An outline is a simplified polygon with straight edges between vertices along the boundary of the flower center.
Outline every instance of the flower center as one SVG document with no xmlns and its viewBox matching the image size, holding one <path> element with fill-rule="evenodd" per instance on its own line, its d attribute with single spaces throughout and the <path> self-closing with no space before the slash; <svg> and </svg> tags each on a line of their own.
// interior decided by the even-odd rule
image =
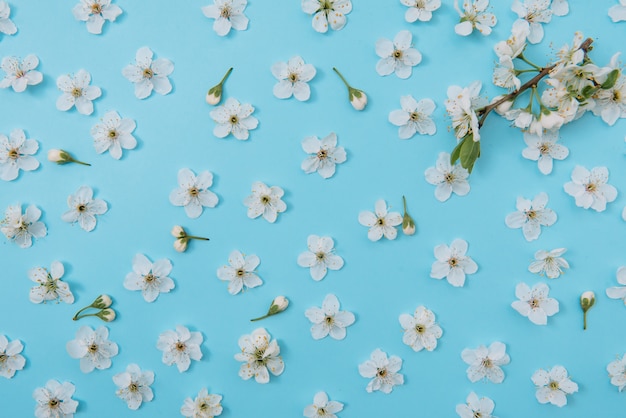
<svg viewBox="0 0 626 418">
<path fill-rule="evenodd" d="M 400 50 L 395 49 L 392 55 L 396 60 L 402 59 L 403 55 L 403 52 Z"/>
<path fill-rule="evenodd" d="M 119 134 L 118 133 L 115 129 L 111 129 L 110 131 L 109 129 L 107 136 L 112 140 L 117 138 Z"/>
<path fill-rule="evenodd" d="M 487 368 L 491 368 L 493 365 L 493 364 L 491 360 L 492 359 L 487 358 L 483 359 L 481 363 L 483 367 Z"/>
<path fill-rule="evenodd" d="M 528 220 L 534 220 L 537 216 L 537 215 L 536 211 L 532 210 L 528 210 L 530 211 L 526 211 L 526 213 L 525 213 Z"/>
<path fill-rule="evenodd" d="M 558 390 L 559 388 L 559 383 L 555 381 L 550 381 L 548 387 L 552 390 Z"/>
<path fill-rule="evenodd" d="M 266 363 L 266 359 L 264 358 L 265 350 L 264 348 L 256 348 L 254 354 L 255 360 L 257 363 L 264 364 Z"/>
<path fill-rule="evenodd" d="M 199 405 L 199 409 L 202 411 L 206 411 L 208 408 L 209 407 L 207 403 L 206 402 L 203 402 Z"/>
<path fill-rule="evenodd" d="M 8 358 L 9 357 L 5 354 L 0 354 L 0 364 L 6 362 Z"/>
<path fill-rule="evenodd" d="M 177 342 L 176 346 L 176 350 L 181 351 L 185 351 L 186 347 L 186 345 L 182 342 Z"/>
<path fill-rule="evenodd" d="M 81 204 L 76 207 L 78 208 L 76 208 L 78 212 L 82 212 L 81 213 L 86 211 L 87 209 L 86 205 L 82 204 Z"/>
<path fill-rule="evenodd" d="M 52 398 L 48 401 L 48 405 L 50 409 L 55 409 L 57 408 L 59 404 L 59 400 L 56 398 Z"/>
<path fill-rule="evenodd" d="M 139 388 L 137 384 L 135 382 L 131 382 L 131 383 L 128 387 L 129 391 L 132 392 L 138 392 Z"/>
<path fill-rule="evenodd" d="M 482 417 L 482 413 L 478 412 L 474 412 L 472 417 L 475 418 L 480 418 Z"/>
<path fill-rule="evenodd" d="M 326 150 L 322 149 L 321 150 L 317 152 L 317 158 L 321 160 L 326 159 L 328 156 L 328 154 Z"/>
<path fill-rule="evenodd" d="M 245 271 L 243 269 L 240 269 L 236 270 L 236 276 L 239 277 L 243 277 L 245 275 Z"/>
<path fill-rule="evenodd" d="M 224 5 L 221 10 L 220 13 L 220 17 L 227 19 L 229 19 L 231 15 L 231 10 L 230 6 L 226 5 Z"/>
<path fill-rule="evenodd" d="M 100 14 L 102 11 L 102 7 L 99 3 L 95 3 L 91 5 L 91 14 Z"/>
<path fill-rule="evenodd" d="M 316 254 L 316 258 L 318 262 L 320 262 L 324 260 L 326 256 L 327 255 L 323 252 L 319 252 L 317 253 Z"/>
<path fill-rule="evenodd" d="M 236 115 L 232 115 L 230 119 L 230 123 L 233 125 L 237 124 L 238 122 L 238 117 Z"/>
<path fill-rule="evenodd" d="M 330 326 L 334 324 L 334 318 L 331 316 L 327 316 L 324 318 L 324 322 L 328 325 Z"/>
<path fill-rule="evenodd" d="M 453 257 L 454 258 L 450 258 L 448 261 L 449 266 L 452 268 L 456 267 L 458 265 L 458 261 L 457 259 Z"/>
<path fill-rule="evenodd" d="M 8 155 L 9 158 L 15 160 L 19 157 L 19 150 L 16 148 L 14 148 L 9 150 Z"/>
<path fill-rule="evenodd" d="M 388 372 L 387 371 L 385 368 L 377 368 L 377 371 L 376 376 L 379 378 L 384 378 L 386 377 Z"/>
<path fill-rule="evenodd" d="M 143 77 L 144 78 L 149 79 L 153 78 L 154 74 L 153 70 L 150 68 L 145 68 L 142 73 Z"/>
<path fill-rule="evenodd" d="M 75 98 L 81 97 L 83 93 L 82 89 L 77 87 L 74 87 L 71 91 L 71 95 Z"/>
<path fill-rule="evenodd" d="M 414 122 L 418 121 L 420 118 L 420 114 L 417 112 L 412 112 L 410 115 L 410 120 Z"/>
<path fill-rule="evenodd" d="M 20 78 L 24 76 L 25 75 L 24 71 L 20 68 L 18 68 L 15 70 L 15 74 L 16 78 Z"/>
<path fill-rule="evenodd" d="M 97 352 L 98 350 L 98 345 L 94 343 L 93 342 L 90 346 L 89 344 L 88 351 L 93 354 Z"/>
<path fill-rule="evenodd" d="M 421 324 L 417 324 L 415 327 L 415 331 L 419 334 L 421 334 L 425 332 L 426 330 L 425 326 Z"/>
<path fill-rule="evenodd" d="M 264 195 L 262 196 L 261 196 L 260 200 L 263 205 L 268 205 L 270 203 L 271 199 L 269 196 L 265 195 Z"/>
<path fill-rule="evenodd" d="M 298 74 L 296 73 L 290 73 L 288 77 L 289 80 L 293 83 L 297 82 L 299 78 Z"/>
<path fill-rule="evenodd" d="M 455 175 L 452 173 L 446 173 L 444 176 L 444 181 L 449 184 L 452 184 L 455 180 Z"/>
<path fill-rule="evenodd" d="M 415 7 L 419 9 L 423 9 L 425 6 L 425 0 L 416 0 L 414 8 Z"/>
<path fill-rule="evenodd" d="M 197 187 L 193 187 L 188 190 L 189 196 L 190 194 L 193 198 L 194 197 L 198 196 L 199 192 L 198 188 Z"/>
<path fill-rule="evenodd" d="M 376 224 L 380 226 L 384 226 L 385 225 L 385 221 L 384 218 L 378 218 L 376 222 Z"/>
<path fill-rule="evenodd" d="M 333 5 L 331 0 L 324 0 L 320 6 L 320 10 L 324 11 L 326 11 L 324 12 L 333 10 Z"/>
<path fill-rule="evenodd" d="M 585 185 L 585 188 L 586 192 L 592 193 L 596 191 L 597 189 L 597 185 L 594 183 L 589 183 Z"/>
<path fill-rule="evenodd" d="M 49 276 L 51 275 L 48 275 L 48 278 L 45 284 L 44 285 L 46 288 L 48 293 L 53 293 L 57 291 L 58 287 L 56 281 Z"/>
<path fill-rule="evenodd" d="M 616 102 L 621 102 L 621 94 L 619 90 L 614 90 L 613 95 L 613 101 Z"/>
<path fill-rule="evenodd" d="M 541 144 L 541 146 L 539 148 L 540 153 L 543 155 L 549 154 L 550 148 L 547 144 L 543 143 L 545 144 Z"/>
<path fill-rule="evenodd" d="M 150 283 L 154 282 L 156 278 L 155 277 L 152 273 L 150 273 L 144 276 L 144 280 L 146 283 Z"/>
<path fill-rule="evenodd" d="M 540 301 L 535 298 L 533 298 L 528 302 L 531 308 L 534 309 L 538 308 L 540 305 Z"/>
</svg>

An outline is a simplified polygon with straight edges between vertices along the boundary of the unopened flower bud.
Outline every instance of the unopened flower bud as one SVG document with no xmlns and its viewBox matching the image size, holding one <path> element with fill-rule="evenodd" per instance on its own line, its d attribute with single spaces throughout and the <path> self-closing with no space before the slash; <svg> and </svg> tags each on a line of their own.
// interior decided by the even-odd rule
<svg viewBox="0 0 626 418">
<path fill-rule="evenodd" d="M 368 101 L 367 96 L 363 91 L 353 88 L 349 88 L 349 96 L 351 105 L 357 110 L 363 110 L 367 104 Z"/>
<path fill-rule="evenodd" d="M 256 318 L 250 320 L 253 321 L 257 321 L 279 313 L 283 311 L 288 307 L 289 303 L 288 299 L 283 296 L 278 296 L 273 300 L 267 313 L 263 316 Z"/>
<path fill-rule="evenodd" d="M 71 163 L 78 163 L 78 164 L 90 166 L 90 164 L 79 161 L 72 157 L 70 153 L 64 150 L 60 149 L 50 149 L 47 156 L 49 161 L 56 163 L 60 165 Z"/>
<path fill-rule="evenodd" d="M 219 83 L 209 89 L 205 98 L 206 102 L 210 105 L 216 105 L 220 103 L 222 95 L 223 85 L 227 78 L 230 74 L 234 68 L 230 68 Z"/>
<path fill-rule="evenodd" d="M 595 295 L 593 291 L 584 291 L 580 298 L 580 304 L 583 311 L 584 319 L 584 325 L 583 329 L 586 330 L 587 328 L 587 312 L 595 303 Z"/>
<path fill-rule="evenodd" d="M 177 225 L 172 228 L 171 233 L 176 239 L 173 244 L 174 248 L 177 252 L 185 252 L 187 248 L 189 241 L 193 239 L 198 240 L 203 240 L 207 241 L 210 239 L 208 238 L 192 235 L 188 235 L 182 226 Z"/>
<path fill-rule="evenodd" d="M 413 219 L 409 214 L 407 210 L 406 200 L 404 196 L 403 197 L 404 213 L 403 217 L 402 226 L 403 233 L 406 235 L 411 235 L 415 234 L 416 230 L 416 226 L 414 221 Z"/>
<path fill-rule="evenodd" d="M 101 311 L 95 315 L 104 321 L 107 322 L 112 322 L 116 317 L 116 313 L 113 309 L 109 308 L 101 310 Z"/>
<path fill-rule="evenodd" d="M 178 238 L 174 243 L 174 247 L 177 252 L 185 252 L 187 248 L 188 244 L 188 239 L 184 238 Z"/>
<path fill-rule="evenodd" d="M 112 300 L 109 295 L 103 294 L 99 296 L 98 296 L 92 304 L 91 307 L 95 308 L 100 309 L 108 308 L 112 304 Z"/>
<path fill-rule="evenodd" d="M 173 227 L 171 231 L 171 235 L 177 238 L 185 237 L 186 235 L 186 233 L 183 227 L 178 225 L 177 225 Z"/>
<path fill-rule="evenodd" d="M 510 110 L 513 104 L 513 101 L 508 100 L 503 102 L 496 106 L 495 110 L 499 115 L 503 115 Z M 505 96 L 499 95 L 501 96 L 495 96 L 491 103 L 495 103 L 502 99 Z"/>
</svg>

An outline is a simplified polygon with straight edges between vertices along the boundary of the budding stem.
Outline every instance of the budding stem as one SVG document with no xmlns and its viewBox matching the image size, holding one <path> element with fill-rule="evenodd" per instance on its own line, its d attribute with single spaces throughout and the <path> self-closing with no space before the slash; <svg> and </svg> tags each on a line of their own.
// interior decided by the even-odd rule
<svg viewBox="0 0 626 418">
<path fill-rule="evenodd" d="M 349 90 L 351 87 L 341 73 L 334 67 L 333 66 L 333 71 L 337 74 Z"/>
<path fill-rule="evenodd" d="M 87 163 L 77 160 L 72 157 L 71 156 L 69 161 L 75 163 L 87 166 L 91 166 L 91 164 Z"/>
<path fill-rule="evenodd" d="M 220 85 L 222 85 L 226 80 L 231 73 L 233 69 L 233 67 L 232 67 L 230 68 L 229 68 L 224 76 L 221 80 L 219 84 Z"/>
</svg>

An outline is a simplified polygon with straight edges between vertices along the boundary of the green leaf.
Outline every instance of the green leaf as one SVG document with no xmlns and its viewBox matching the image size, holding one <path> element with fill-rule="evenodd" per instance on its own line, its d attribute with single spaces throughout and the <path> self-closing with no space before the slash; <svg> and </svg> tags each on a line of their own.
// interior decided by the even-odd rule
<svg viewBox="0 0 626 418">
<path fill-rule="evenodd" d="M 620 71 L 619 69 L 615 69 L 610 72 L 605 81 L 601 86 L 602 89 L 608 89 L 612 88 L 615 84 L 620 75 Z"/>
<path fill-rule="evenodd" d="M 453 150 L 450 157 L 450 163 L 454 165 L 459 158 L 460 156 L 460 151 L 466 139 L 467 138 L 463 138 L 456 146 Z"/>
<path fill-rule="evenodd" d="M 587 99 L 597 92 L 597 88 L 595 87 L 590 85 L 586 85 L 581 92 L 582 97 L 585 99 Z"/>
<path fill-rule="evenodd" d="M 460 151 L 460 157 L 461 165 L 465 168 L 471 173 L 473 167 L 476 160 L 480 154 L 480 142 L 475 142 L 473 139 L 473 135 L 468 135 L 465 139 Z"/>
</svg>

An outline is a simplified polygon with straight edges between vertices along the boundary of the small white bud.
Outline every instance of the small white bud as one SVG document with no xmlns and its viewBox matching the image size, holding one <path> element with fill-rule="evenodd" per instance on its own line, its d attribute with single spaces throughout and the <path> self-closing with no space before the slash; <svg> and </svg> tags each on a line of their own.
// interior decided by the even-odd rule
<svg viewBox="0 0 626 418">
<path fill-rule="evenodd" d="M 350 89 L 350 103 L 356 110 L 360 111 L 364 109 L 368 102 L 367 95 L 363 91 L 355 89 Z"/>
<path fill-rule="evenodd" d="M 184 238 L 180 238 L 174 241 L 174 247 L 177 252 L 185 252 L 187 248 L 188 242 L 188 240 Z"/>
<path fill-rule="evenodd" d="M 64 164 L 62 163 L 68 162 L 67 156 L 67 152 L 57 149 L 52 149 L 48 151 L 48 160 L 52 162 L 59 163 Z"/>
<path fill-rule="evenodd" d="M 217 105 L 221 100 L 221 88 L 218 95 L 214 92 L 212 92 L 212 88 L 207 94 L 205 98 L 207 104 L 212 105 Z"/>
<path fill-rule="evenodd" d="M 116 313 L 113 309 L 109 308 L 105 309 L 104 309 L 97 314 L 98 317 L 103 320 L 107 322 L 112 322 L 116 317 Z"/>
<path fill-rule="evenodd" d="M 289 303 L 288 299 L 283 296 L 278 296 L 273 300 L 272 305 L 276 306 L 277 307 L 275 312 L 277 313 L 283 311 L 288 307 Z"/>
<path fill-rule="evenodd" d="M 186 233 L 182 226 L 177 225 L 173 227 L 171 231 L 171 235 L 177 238 L 183 237 L 186 236 Z"/>
<path fill-rule="evenodd" d="M 92 305 L 91 304 L 92 307 L 101 309 L 110 307 L 112 304 L 112 300 L 109 295 L 103 294 L 96 298 Z"/>
</svg>

